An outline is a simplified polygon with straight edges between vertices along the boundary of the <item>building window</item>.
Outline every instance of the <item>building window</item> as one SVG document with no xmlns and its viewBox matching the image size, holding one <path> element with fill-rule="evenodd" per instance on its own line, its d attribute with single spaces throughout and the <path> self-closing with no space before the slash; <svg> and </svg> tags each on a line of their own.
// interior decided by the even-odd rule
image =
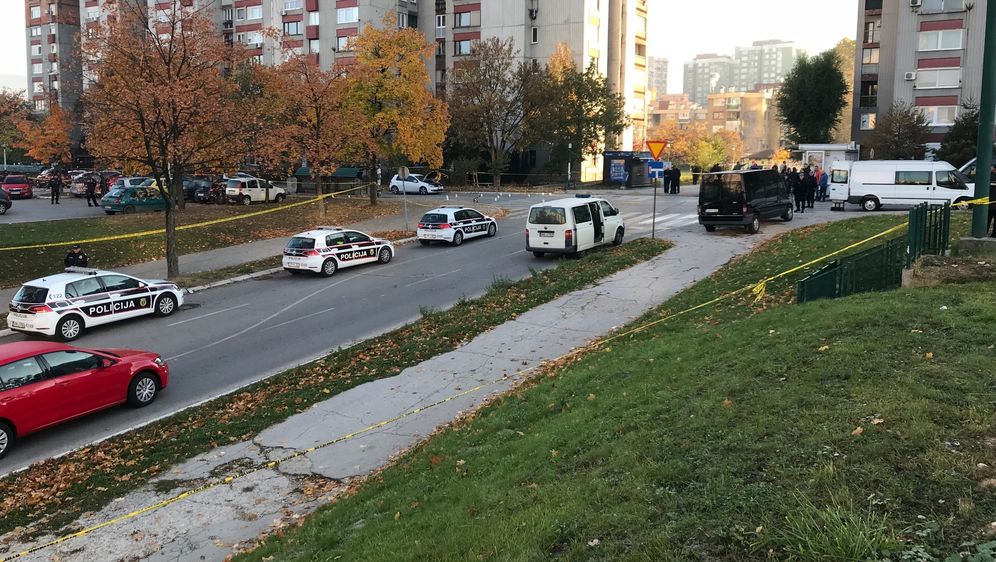
<svg viewBox="0 0 996 562">
<path fill-rule="evenodd" d="M 935 126 L 946 126 L 953 125 L 957 117 L 958 110 L 958 106 L 925 106 L 919 108 L 927 119 L 930 125 Z"/>
<path fill-rule="evenodd" d="M 246 34 L 244 33 L 237 33 L 235 36 L 235 41 L 241 44 L 245 44 L 246 42 Z"/>
<path fill-rule="evenodd" d="M 880 43 L 881 21 L 879 20 L 866 22 L 864 31 L 863 42 L 864 44 L 873 43 Z"/>
<path fill-rule="evenodd" d="M 32 37 L 40 37 L 42 34 L 41 27 L 39 26 L 34 26 L 30 28 L 29 35 Z"/>
<path fill-rule="evenodd" d="M 32 73 L 36 75 L 41 74 L 42 74 L 43 70 L 43 66 L 42 63 L 33 63 L 32 66 Z"/>
<path fill-rule="evenodd" d="M 535 26 L 531 28 L 531 44 L 537 44 L 539 41 L 539 28 Z"/>
<path fill-rule="evenodd" d="M 33 93 L 44 93 L 44 83 L 42 82 L 34 82 L 33 85 Z"/>
<path fill-rule="evenodd" d="M 862 64 L 878 64 L 880 59 L 880 48 L 865 48 L 862 52 Z"/>
<path fill-rule="evenodd" d="M 472 50 L 472 41 L 468 40 L 464 40 L 460 41 L 454 41 L 454 54 L 458 56 L 466 55 L 470 55 Z"/>
<path fill-rule="evenodd" d="M 39 6 L 31 6 L 30 9 L 30 18 L 32 19 L 36 19 L 41 17 L 41 7 Z"/>
<path fill-rule="evenodd" d="M 48 12 L 50 16 L 55 16 L 57 13 L 57 5 L 53 2 L 49 4 L 49 8 Z"/>
<path fill-rule="evenodd" d="M 50 53 L 55 55 L 58 51 L 58 45 L 55 43 L 51 43 L 50 46 Z"/>
<path fill-rule="evenodd" d="M 353 51 L 355 40 L 354 36 L 337 36 L 337 51 L 342 52 L 348 52 Z"/>
<path fill-rule="evenodd" d="M 964 0 L 923 0 L 921 10 L 923 12 L 933 12 L 956 11 L 964 10 Z"/>
<path fill-rule="evenodd" d="M 295 22 L 284 22 L 283 27 L 283 35 L 301 35 L 302 31 L 301 28 L 301 24 L 300 20 Z"/>
<path fill-rule="evenodd" d="M 34 100 L 34 110 L 37 112 L 47 111 L 48 107 L 48 101 L 43 99 Z"/>
<path fill-rule="evenodd" d="M 337 23 L 339 24 L 358 23 L 358 7 L 352 7 L 350 8 L 341 8 L 337 9 Z"/>
<path fill-rule="evenodd" d="M 50 73 L 54 74 L 59 72 L 59 69 L 58 62 L 52 62 L 50 68 Z"/>
<path fill-rule="evenodd" d="M 309 12 L 308 17 L 308 25 L 312 25 L 312 26 L 320 24 L 320 12 Z"/>
<path fill-rule="evenodd" d="M 86 15 L 87 21 L 97 21 L 100 16 L 100 9 L 96 7 L 87 8 Z"/>
<path fill-rule="evenodd" d="M 50 83 L 50 86 L 53 91 L 57 91 L 59 87 L 59 81 L 56 79 L 52 79 Z"/>
<path fill-rule="evenodd" d="M 399 12 L 397 15 L 397 25 L 399 29 L 408 27 L 408 12 Z"/>
<path fill-rule="evenodd" d="M 40 45 L 32 45 L 31 48 L 31 55 L 34 56 L 41 56 L 42 52 L 42 46 Z"/>
<path fill-rule="evenodd" d="M 229 7 L 230 8 L 225 8 L 223 11 L 223 20 L 230 22 L 233 20 L 233 9 Z"/>
<path fill-rule="evenodd" d="M 263 42 L 263 35 L 261 31 L 252 31 L 246 33 L 246 43 L 257 46 L 261 46 Z"/>
<path fill-rule="evenodd" d="M 712 116 L 713 120 L 724 120 L 725 118 L 725 113 L 723 112 L 714 112 Z"/>
<path fill-rule="evenodd" d="M 963 38 L 963 30 L 958 29 L 954 30 L 945 30 L 920 32 L 918 45 L 920 51 L 949 50 L 957 50 L 962 48 Z"/>
<path fill-rule="evenodd" d="M 293 10 L 302 9 L 303 5 L 303 0 L 284 0 L 284 10 Z"/>
<path fill-rule="evenodd" d="M 436 28 L 439 29 L 444 29 L 446 26 L 446 16 L 443 14 L 439 15 L 436 15 Z"/>
<path fill-rule="evenodd" d="M 246 19 L 250 20 L 257 19 L 262 19 L 262 6 L 248 6 L 246 14 Z"/>
<path fill-rule="evenodd" d="M 860 126 L 860 130 L 874 130 L 876 126 L 877 114 L 875 113 L 866 113 L 861 115 Z"/>
<path fill-rule="evenodd" d="M 244 8 L 237 8 L 236 11 L 236 20 L 241 21 L 246 19 L 246 9 Z"/>
<path fill-rule="evenodd" d="M 938 69 L 920 70 L 916 72 L 916 78 L 915 87 L 919 89 L 940 88 L 956 88 L 961 86 L 961 68 L 953 69 Z"/>
<path fill-rule="evenodd" d="M 320 53 L 320 42 L 318 39 L 309 40 L 309 53 Z"/>
<path fill-rule="evenodd" d="M 441 57 L 441 56 L 445 56 L 445 41 L 438 41 L 437 40 L 436 45 L 435 55 Z"/>
<path fill-rule="evenodd" d="M 455 28 L 480 26 L 480 12 L 476 11 L 471 12 L 462 12 L 454 14 L 454 26 Z"/>
</svg>

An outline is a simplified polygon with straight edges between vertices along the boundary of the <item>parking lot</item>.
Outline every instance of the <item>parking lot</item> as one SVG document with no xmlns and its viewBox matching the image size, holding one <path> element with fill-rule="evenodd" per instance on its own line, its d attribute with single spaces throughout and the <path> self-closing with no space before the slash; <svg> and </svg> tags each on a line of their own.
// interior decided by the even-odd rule
<svg viewBox="0 0 996 562">
<path fill-rule="evenodd" d="M 36 197 L 32 199 L 18 199 L 13 201 L 13 205 L 7 213 L 0 216 L 0 224 L 8 224 L 43 221 L 74 219 L 80 218 L 105 216 L 100 207 L 87 207 L 85 199 L 72 196 L 64 193 L 60 200 L 60 205 L 51 205 L 48 190 L 42 190 L 36 189 Z"/>
</svg>

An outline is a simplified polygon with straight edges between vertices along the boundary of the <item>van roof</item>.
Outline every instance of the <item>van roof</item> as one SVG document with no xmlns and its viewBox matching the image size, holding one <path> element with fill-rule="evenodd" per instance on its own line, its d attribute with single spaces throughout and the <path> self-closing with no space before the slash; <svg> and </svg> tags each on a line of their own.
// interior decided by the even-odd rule
<svg viewBox="0 0 996 562">
<path fill-rule="evenodd" d="M 867 160 L 863 161 L 852 162 L 852 166 L 869 167 L 899 167 L 914 168 L 918 167 L 925 168 L 932 168 L 937 166 L 943 169 L 955 169 L 952 165 L 944 161 L 907 160 Z"/>
<path fill-rule="evenodd" d="M 590 202 L 604 201 L 606 200 L 600 197 L 592 196 L 593 197 L 579 198 L 564 198 L 545 202 L 532 205 L 530 208 L 541 207 L 571 207 L 586 204 Z"/>
</svg>

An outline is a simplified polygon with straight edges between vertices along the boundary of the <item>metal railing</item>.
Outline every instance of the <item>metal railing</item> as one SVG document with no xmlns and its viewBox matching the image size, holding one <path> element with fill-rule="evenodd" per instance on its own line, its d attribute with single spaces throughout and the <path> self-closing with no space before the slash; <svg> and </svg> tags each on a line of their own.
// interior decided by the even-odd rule
<svg viewBox="0 0 996 562">
<path fill-rule="evenodd" d="M 909 213 L 908 248 L 906 259 L 906 267 L 911 268 L 916 260 L 923 255 L 944 255 L 948 250 L 950 239 L 950 226 L 951 206 L 947 202 L 943 205 L 932 205 L 925 203 L 912 207 Z"/>
</svg>

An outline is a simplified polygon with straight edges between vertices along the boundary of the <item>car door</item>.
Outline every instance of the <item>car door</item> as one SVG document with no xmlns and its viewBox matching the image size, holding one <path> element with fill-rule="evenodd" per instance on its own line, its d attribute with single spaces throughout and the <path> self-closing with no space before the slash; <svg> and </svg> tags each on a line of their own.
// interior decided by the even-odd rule
<svg viewBox="0 0 996 562">
<path fill-rule="evenodd" d="M 465 210 L 465 219 L 467 222 L 471 232 L 470 236 L 474 237 L 486 235 L 488 230 L 489 222 L 484 215 L 474 210 Z"/>
<path fill-rule="evenodd" d="M 254 179 L 249 179 L 244 182 L 244 188 L 246 192 L 250 197 L 253 202 L 262 202 L 265 197 L 264 193 L 259 184 L 258 180 Z"/>
<path fill-rule="evenodd" d="M 934 195 L 935 203 L 954 202 L 958 199 L 964 197 L 974 197 L 973 193 L 954 170 L 950 170 L 935 171 L 936 185 Z"/>
<path fill-rule="evenodd" d="M 99 277 L 109 298 L 108 307 L 104 310 L 106 321 L 113 321 L 147 314 L 153 312 L 153 301 L 151 290 L 141 281 L 132 277 L 119 274 L 107 274 Z"/>
<path fill-rule="evenodd" d="M 31 432 L 56 422 L 60 419 L 61 413 L 52 404 L 54 382 L 46 379 L 44 366 L 33 356 L 0 365 L 0 416 L 11 420 L 16 427 L 16 431 L 20 434 Z"/>
<path fill-rule="evenodd" d="M 575 224 L 575 244 L 578 251 L 582 251 L 589 248 L 593 247 L 595 242 L 595 230 L 589 206 L 585 204 L 572 207 L 572 211 Z"/>
<path fill-rule="evenodd" d="M 599 201 L 605 222 L 606 237 L 610 239 L 614 237 L 616 232 L 622 226 L 622 219 L 618 209 L 614 208 L 608 201 Z"/>
<path fill-rule="evenodd" d="M 117 380 L 122 378 L 122 370 L 127 368 L 111 364 L 100 356 L 80 350 L 63 350 L 43 354 L 40 361 L 47 367 L 48 379 L 54 384 L 51 393 L 54 407 L 60 410 L 62 417 L 58 421 L 86 414 L 112 405 L 124 400 L 126 393 Z"/>
<path fill-rule="evenodd" d="M 893 200 L 894 203 L 905 204 L 919 204 L 930 200 L 934 197 L 933 188 L 933 172 L 929 170 L 917 170 L 915 171 L 896 171 L 896 179 L 895 194 Z"/>
<path fill-rule="evenodd" d="M 345 267 L 367 263 L 376 260 L 377 250 L 375 243 L 367 235 L 353 231 L 345 231 L 344 234 L 347 244 L 343 249 L 338 252 L 337 257 L 341 266 Z"/>
</svg>

